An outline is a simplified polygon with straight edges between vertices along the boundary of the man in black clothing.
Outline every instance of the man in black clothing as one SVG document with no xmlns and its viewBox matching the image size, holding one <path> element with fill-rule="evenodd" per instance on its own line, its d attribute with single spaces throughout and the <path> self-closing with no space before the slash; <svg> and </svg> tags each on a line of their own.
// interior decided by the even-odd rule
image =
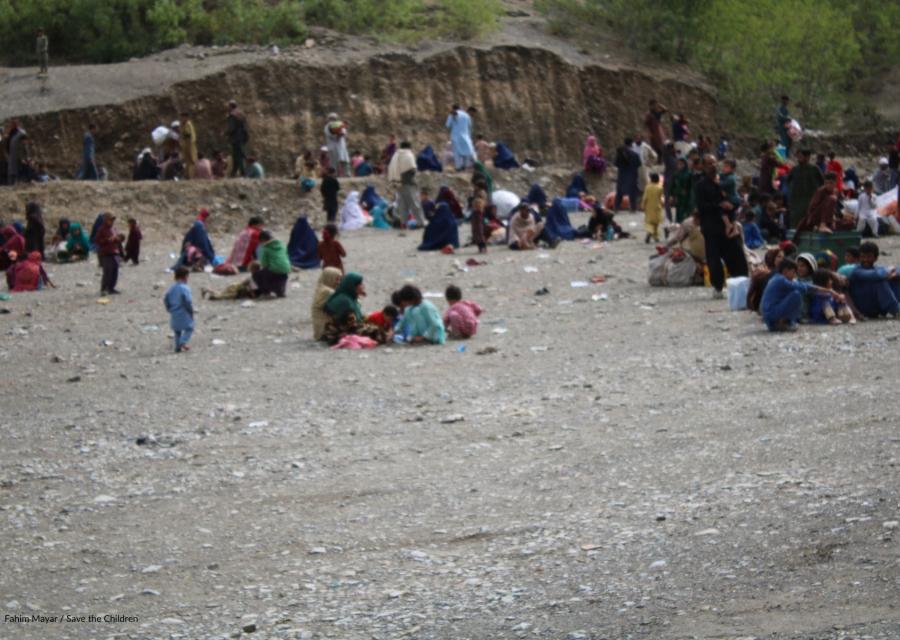
<svg viewBox="0 0 900 640">
<path fill-rule="evenodd" d="M 718 182 L 717 164 L 714 156 L 708 155 L 703 159 L 704 176 L 694 187 L 696 205 L 700 215 L 701 231 L 705 239 L 706 259 L 711 281 L 714 288 L 713 298 L 722 298 L 725 279 L 722 263 L 723 259 L 731 277 L 748 275 L 747 263 L 744 256 L 741 236 L 732 219 L 733 204 L 728 201 Z"/>
<path fill-rule="evenodd" d="M 235 177 L 239 172 L 242 177 L 246 177 L 245 158 L 245 148 L 249 140 L 249 129 L 246 116 L 238 107 L 237 103 L 232 100 L 227 105 L 228 113 L 226 119 L 226 129 L 225 134 L 231 146 L 231 158 L 232 162 L 231 177 Z"/>
<path fill-rule="evenodd" d="M 337 172 L 335 167 L 329 167 L 320 185 L 320 190 L 323 200 L 323 205 L 326 213 L 327 221 L 331 223 L 336 221 L 338 210 L 338 196 L 340 189 L 340 184 L 337 178 Z"/>
</svg>

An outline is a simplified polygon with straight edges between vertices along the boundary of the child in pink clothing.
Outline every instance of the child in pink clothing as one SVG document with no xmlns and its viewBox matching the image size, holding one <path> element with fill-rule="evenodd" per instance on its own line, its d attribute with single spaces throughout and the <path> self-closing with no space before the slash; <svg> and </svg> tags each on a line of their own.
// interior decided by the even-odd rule
<svg viewBox="0 0 900 640">
<path fill-rule="evenodd" d="M 462 299 L 462 294 L 460 288 L 454 285 L 449 285 L 444 293 L 449 306 L 444 315 L 443 321 L 449 338 L 458 339 L 470 338 L 476 334 L 478 326 L 478 317 L 482 312 L 482 308 L 474 302 Z"/>
</svg>

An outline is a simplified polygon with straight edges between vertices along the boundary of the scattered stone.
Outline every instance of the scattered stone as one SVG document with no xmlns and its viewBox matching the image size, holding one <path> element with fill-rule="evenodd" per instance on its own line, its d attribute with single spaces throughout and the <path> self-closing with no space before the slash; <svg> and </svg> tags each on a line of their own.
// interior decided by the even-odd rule
<svg viewBox="0 0 900 640">
<path fill-rule="evenodd" d="M 460 422 L 464 421 L 465 417 L 461 414 L 450 414 L 440 419 L 440 423 L 444 424 L 448 424 Z"/>
</svg>

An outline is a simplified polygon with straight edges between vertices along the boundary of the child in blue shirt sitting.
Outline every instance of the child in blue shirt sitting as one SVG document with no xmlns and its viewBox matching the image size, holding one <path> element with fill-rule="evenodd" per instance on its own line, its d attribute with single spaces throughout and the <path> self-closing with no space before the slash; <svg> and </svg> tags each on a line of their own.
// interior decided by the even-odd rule
<svg viewBox="0 0 900 640">
<path fill-rule="evenodd" d="M 850 288 L 850 295 L 855 305 L 864 316 L 871 318 L 883 316 L 897 317 L 900 313 L 900 276 L 894 267 L 887 269 L 875 265 L 879 255 L 878 245 L 871 241 L 862 243 L 859 250 L 860 254 L 859 264 L 849 276 Z"/>
<path fill-rule="evenodd" d="M 744 215 L 744 219 L 742 223 L 743 228 L 744 242 L 747 247 L 752 250 L 764 246 L 765 242 L 762 236 L 761 230 L 755 221 L 756 215 L 753 209 L 747 209 Z"/>
<path fill-rule="evenodd" d="M 797 262 L 785 257 L 778 268 L 779 272 L 770 279 L 763 294 L 760 310 L 767 327 L 770 331 L 794 331 L 803 314 L 804 298 L 809 291 L 825 292 L 829 291 L 809 283 L 797 281 Z M 844 297 L 834 292 L 829 292 L 837 301 L 844 302 Z"/>
</svg>

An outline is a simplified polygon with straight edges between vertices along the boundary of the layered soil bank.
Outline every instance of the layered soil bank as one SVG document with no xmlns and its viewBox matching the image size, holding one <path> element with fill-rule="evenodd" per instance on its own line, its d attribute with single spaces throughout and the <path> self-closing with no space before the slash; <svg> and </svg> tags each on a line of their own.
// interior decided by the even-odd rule
<svg viewBox="0 0 900 640">
<path fill-rule="evenodd" d="M 288 176 L 299 151 L 321 147 L 326 114 L 335 110 L 349 122 L 349 147 L 377 156 L 390 133 L 411 140 L 418 149 L 429 143 L 439 148 L 448 139 L 443 126 L 451 103 L 478 107 L 474 130 L 511 146 L 521 160 L 526 156 L 542 163 L 578 162 L 585 135 L 594 131 L 606 149 L 615 146 L 625 136 L 639 131 L 648 100 L 655 96 L 674 111 L 689 113 L 693 132 L 718 133 L 715 96 L 696 83 L 621 67 L 571 63 L 554 51 L 524 46 L 504 46 L 487 49 L 456 47 L 423 58 L 404 53 L 389 53 L 341 64 L 310 63 L 300 53 L 228 67 L 199 78 L 178 82 L 160 93 L 109 104 L 22 116 L 24 125 L 34 138 L 34 154 L 63 176 L 71 175 L 80 157 L 82 131 L 88 120 L 98 124 L 98 158 L 114 178 L 127 178 L 136 152 L 151 144 L 150 133 L 158 123 L 168 123 L 184 110 L 193 111 L 201 153 L 226 147 L 224 136 L 224 105 L 229 98 L 237 100 L 249 117 L 252 138 L 248 151 L 260 157 L 270 175 Z"/>
</svg>

